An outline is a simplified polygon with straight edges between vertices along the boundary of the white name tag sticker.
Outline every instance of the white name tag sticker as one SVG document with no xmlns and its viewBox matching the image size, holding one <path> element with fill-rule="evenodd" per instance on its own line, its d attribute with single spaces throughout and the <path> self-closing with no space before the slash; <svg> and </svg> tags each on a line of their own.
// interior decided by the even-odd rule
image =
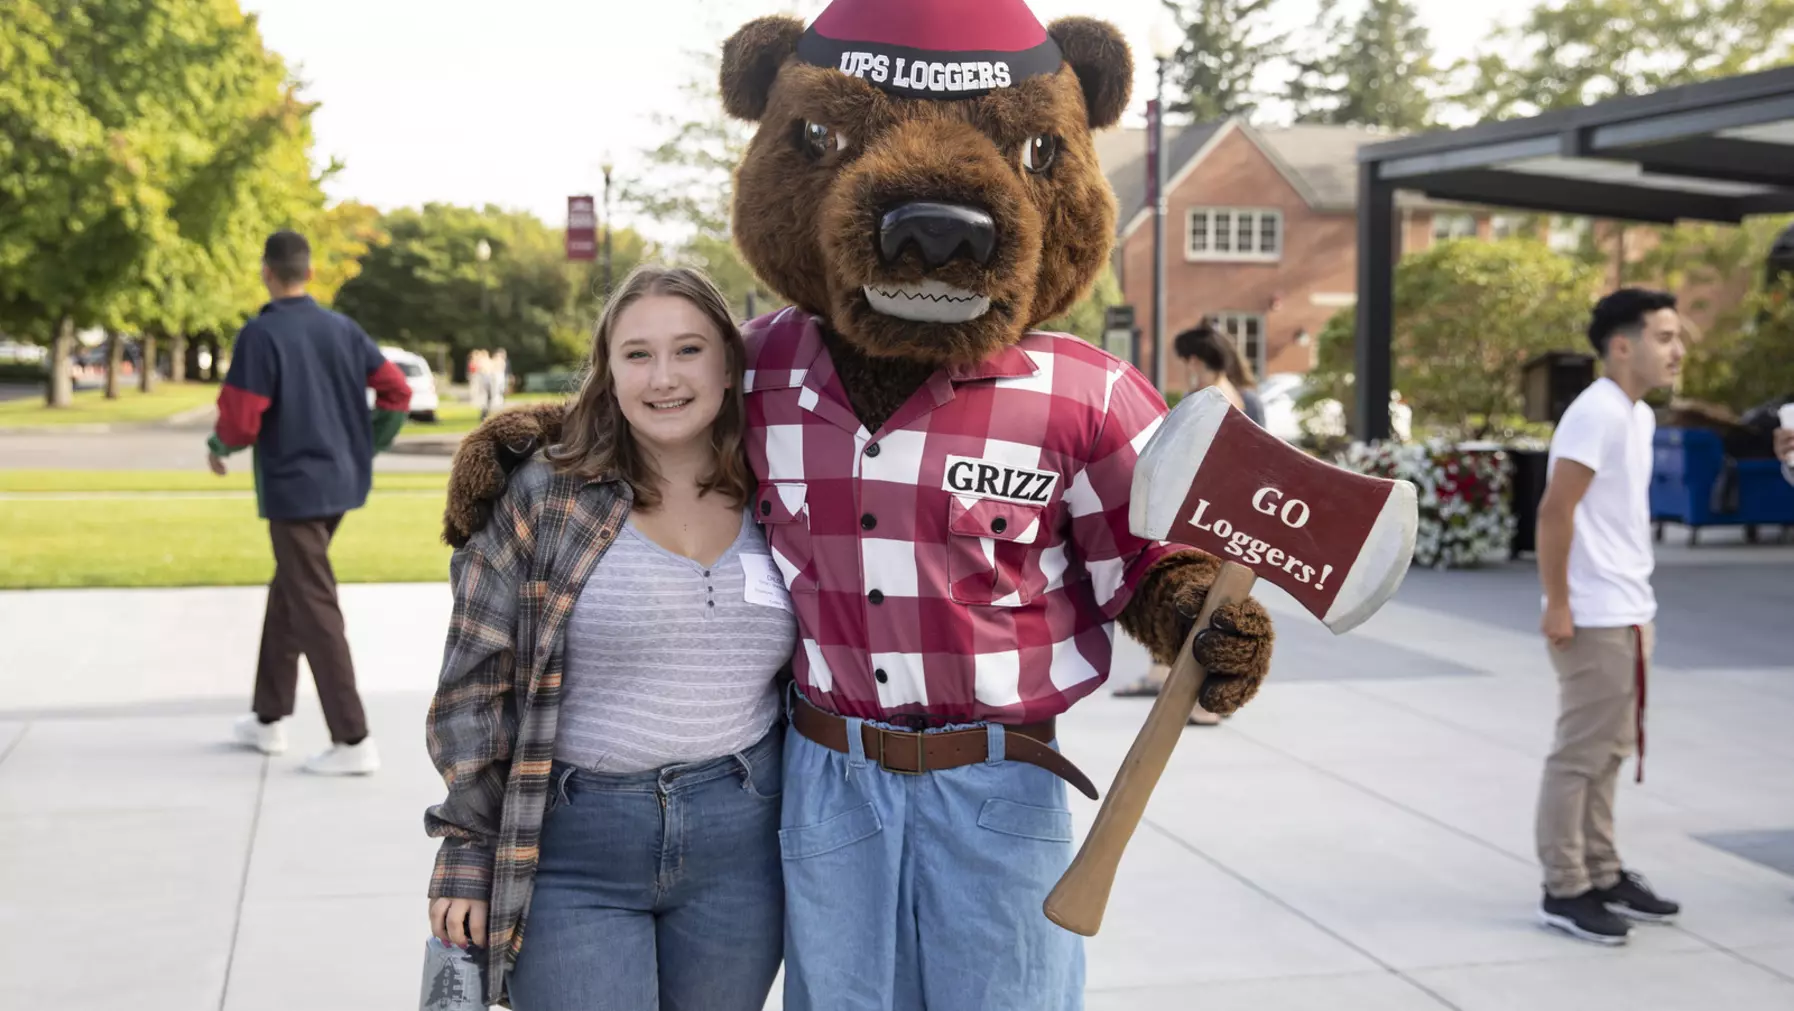
<svg viewBox="0 0 1794 1011">
<path fill-rule="evenodd" d="M 752 604 L 775 607 L 790 612 L 794 611 L 788 591 L 777 568 L 769 555 L 745 554 L 740 556 L 744 574 L 744 600 Z"/>
</svg>

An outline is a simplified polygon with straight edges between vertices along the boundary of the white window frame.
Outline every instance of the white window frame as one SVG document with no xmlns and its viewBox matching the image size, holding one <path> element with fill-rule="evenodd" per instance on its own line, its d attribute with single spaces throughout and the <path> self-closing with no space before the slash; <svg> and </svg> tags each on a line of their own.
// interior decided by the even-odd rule
<svg viewBox="0 0 1794 1011">
<path fill-rule="evenodd" d="M 1491 217 L 1491 239 L 1500 240 L 1517 236 L 1521 234 L 1521 229 L 1524 222 L 1524 216 L 1516 214 L 1496 214 Z"/>
<path fill-rule="evenodd" d="M 1457 238 L 1475 238 L 1477 233 L 1477 222 L 1474 214 L 1461 212 L 1442 212 L 1433 214 L 1432 223 L 1432 238 L 1435 243 Z"/>
<path fill-rule="evenodd" d="M 1566 255 L 1572 255 L 1581 249 L 1586 238 L 1592 231 L 1592 220 L 1586 217 L 1576 216 L 1554 215 L 1550 220 L 1547 233 L 1547 245 L 1552 251 Z"/>
<path fill-rule="evenodd" d="M 1268 357 L 1266 316 L 1262 313 L 1236 312 L 1217 312 L 1211 316 L 1217 328 L 1231 339 L 1242 359 L 1249 364 L 1253 375 L 1261 380 L 1265 373 Z M 1250 332 L 1256 330 L 1256 350 L 1249 348 Z"/>
<path fill-rule="evenodd" d="M 1252 262 L 1273 263 L 1281 260 L 1286 241 L 1284 214 L 1280 209 L 1264 207 L 1192 207 L 1186 213 L 1185 257 L 1189 262 Z M 1243 253 L 1237 250 L 1242 218 L 1249 218 L 1252 249 Z M 1226 250 L 1216 250 L 1214 239 L 1219 222 L 1225 222 L 1229 239 Z M 1267 219 L 1274 223 L 1274 249 L 1264 251 L 1264 224 Z M 1200 220 L 1202 245 L 1198 248 L 1198 224 Z"/>
</svg>

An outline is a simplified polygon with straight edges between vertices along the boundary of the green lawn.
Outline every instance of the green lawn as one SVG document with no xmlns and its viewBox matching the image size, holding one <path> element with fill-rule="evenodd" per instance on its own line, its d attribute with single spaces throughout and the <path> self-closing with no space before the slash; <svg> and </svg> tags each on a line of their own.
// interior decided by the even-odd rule
<svg viewBox="0 0 1794 1011">
<path fill-rule="evenodd" d="M 205 470 L 173 471 L 0 470 L 0 493 L 195 492 L 253 491 L 253 479 L 249 466 L 234 466 L 227 476 L 219 477 Z M 445 472 L 376 472 L 373 476 L 374 491 L 424 491 L 445 489 L 449 475 Z M 239 456 L 232 463 L 247 459 Z"/>
<path fill-rule="evenodd" d="M 263 584 L 272 576 L 273 562 L 264 521 L 257 519 L 253 496 L 219 498 L 150 498 L 127 496 L 69 499 L 56 497 L 0 499 L 0 589 L 59 587 L 160 587 Z M 397 490 L 393 479 L 434 477 L 441 488 L 442 475 L 392 475 L 384 491 L 375 491 L 366 506 L 345 516 L 330 552 L 339 583 L 446 581 L 450 549 L 440 542 L 443 495 L 425 489 Z M 62 485 L 54 491 L 96 490 L 66 487 L 84 479 L 51 477 L 38 483 Z M 184 474 L 148 483 L 172 484 Z M 97 475 L 125 479 L 129 472 Z M 140 492 L 181 488 L 134 488 Z"/>
<path fill-rule="evenodd" d="M 70 407 L 54 409 L 46 407 L 41 397 L 0 402 L 0 427 L 107 423 L 137 423 L 159 421 L 188 410 L 212 404 L 218 398 L 219 387 L 213 384 L 160 382 L 151 394 L 142 394 L 135 385 L 122 386 L 117 400 L 107 400 L 102 390 L 84 390 L 75 393 Z"/>
</svg>

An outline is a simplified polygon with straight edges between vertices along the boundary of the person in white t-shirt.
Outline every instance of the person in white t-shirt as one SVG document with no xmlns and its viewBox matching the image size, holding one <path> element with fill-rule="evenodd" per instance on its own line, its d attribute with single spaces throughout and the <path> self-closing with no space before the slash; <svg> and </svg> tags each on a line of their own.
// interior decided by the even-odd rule
<svg viewBox="0 0 1794 1011">
<path fill-rule="evenodd" d="M 1606 944 L 1626 943 L 1630 919 L 1667 922 L 1680 907 L 1655 895 L 1643 877 L 1623 866 L 1615 842 L 1613 809 L 1620 767 L 1636 749 L 1642 779 L 1644 709 L 1648 669 L 1655 639 L 1654 552 L 1648 495 L 1653 463 L 1654 413 L 1642 400 L 1648 391 L 1673 385 L 1684 356 L 1681 321 L 1673 294 L 1624 288 L 1603 298 L 1594 308 L 1587 335 L 1602 361 L 1602 376 L 1576 398 L 1557 425 L 1549 451 L 1549 481 L 1538 511 L 1536 546 L 1543 597 L 1542 634 L 1559 681 L 1560 709 L 1553 748 L 1545 763 L 1537 811 L 1536 842 L 1544 873 L 1543 922 L 1580 938 Z"/>
<path fill-rule="evenodd" d="M 1794 424 L 1788 420 L 1794 413 L 1794 401 L 1780 408 L 1785 422 L 1773 432 L 1773 442 L 1775 455 L 1782 461 L 1782 472 L 1788 482 L 1794 485 Z"/>
</svg>

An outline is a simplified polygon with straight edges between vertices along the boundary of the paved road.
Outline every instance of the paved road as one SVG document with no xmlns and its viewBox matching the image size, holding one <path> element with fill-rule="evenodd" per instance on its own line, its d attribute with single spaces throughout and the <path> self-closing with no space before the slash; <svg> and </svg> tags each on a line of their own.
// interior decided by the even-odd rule
<svg viewBox="0 0 1794 1011">
<path fill-rule="evenodd" d="M 1688 910 L 1680 926 L 1640 930 L 1628 949 L 1597 949 L 1538 929 L 1531 823 L 1540 758 L 1550 739 L 1556 688 L 1526 615 L 1534 592 L 1527 566 L 1411 575 L 1397 601 L 1352 634 L 1335 639 L 1267 590 L 1280 629 L 1274 680 L 1247 710 L 1219 727 L 1188 730 L 1127 853 L 1102 932 L 1089 942 L 1089 1009 L 1252 1011 L 1640 1011 L 1787 1011 L 1794 997 L 1794 655 L 1763 653 L 1794 611 L 1794 550 L 1774 547 L 1746 562 L 1665 545 L 1658 581 L 1678 623 L 1650 692 L 1648 781 L 1623 781 L 1618 809 L 1624 852 Z M 421 833 L 421 810 L 441 796 L 420 735 L 451 602 L 445 584 L 345 587 L 348 628 L 387 771 L 365 782 L 316 781 L 295 772 L 298 759 L 325 739 L 314 696 L 304 689 L 293 754 L 268 761 L 218 744 L 245 700 L 264 598 L 259 589 L 0 593 L 0 641 L 7 645 L 0 684 L 0 932 L 0 975 L 18 1008 L 264 1011 L 382 1011 L 415 1005 L 431 844 Z M 1098 693 L 1063 721 L 1063 747 L 1105 790 L 1149 704 Z M 1118 678 L 1137 674 L 1145 659 L 1124 639 Z M 1086 832 L 1096 806 L 1071 794 L 1077 833 Z"/>
<path fill-rule="evenodd" d="M 43 396 L 41 386 L 0 383 L 0 402 Z"/>
<path fill-rule="evenodd" d="M 152 428 L 104 433 L 86 432 L 56 433 L 0 433 L 0 469 L 157 470 L 204 469 L 207 423 L 171 428 Z M 412 437 L 401 438 L 401 451 L 383 453 L 375 458 L 377 471 L 448 471 L 451 457 L 440 452 L 426 454 L 402 451 L 415 445 Z"/>
</svg>

